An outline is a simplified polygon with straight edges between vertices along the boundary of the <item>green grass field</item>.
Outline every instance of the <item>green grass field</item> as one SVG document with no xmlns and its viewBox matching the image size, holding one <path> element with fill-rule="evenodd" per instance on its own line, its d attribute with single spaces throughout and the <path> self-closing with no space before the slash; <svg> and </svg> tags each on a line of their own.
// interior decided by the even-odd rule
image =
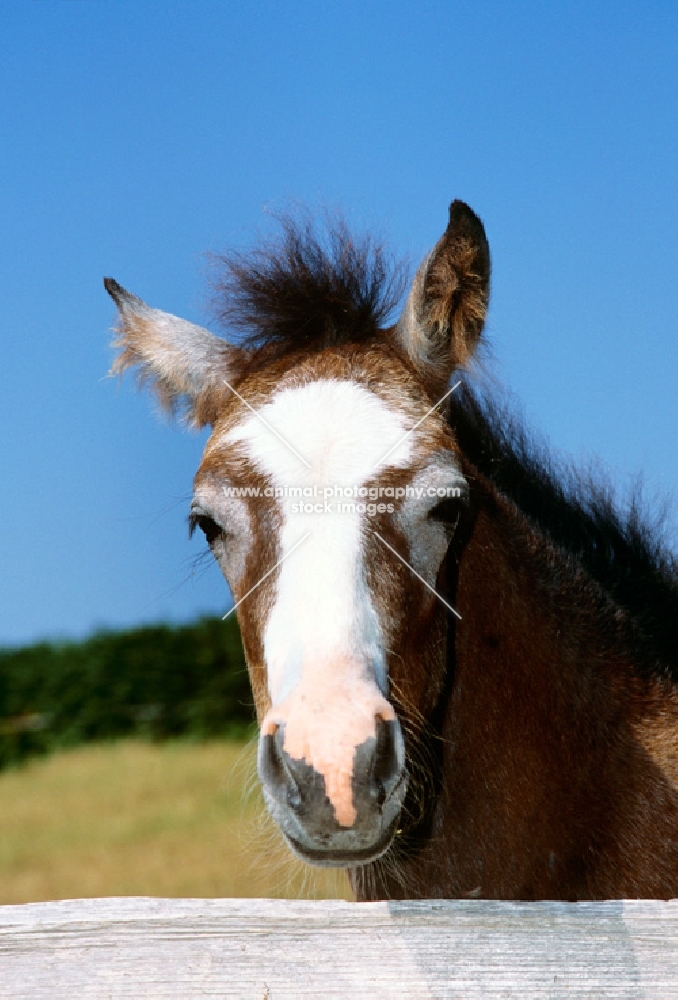
<svg viewBox="0 0 678 1000">
<path fill-rule="evenodd" d="M 352 898 L 344 872 L 314 869 L 294 860 L 265 812 L 256 781 L 254 744 L 172 742 L 155 744 L 129 740 L 115 743 L 89 745 L 30 762 L 0 774 L 0 903 L 17 903 L 52 899 L 118 895 L 144 895 L 190 897 L 257 896 L 303 898 Z"/>
</svg>

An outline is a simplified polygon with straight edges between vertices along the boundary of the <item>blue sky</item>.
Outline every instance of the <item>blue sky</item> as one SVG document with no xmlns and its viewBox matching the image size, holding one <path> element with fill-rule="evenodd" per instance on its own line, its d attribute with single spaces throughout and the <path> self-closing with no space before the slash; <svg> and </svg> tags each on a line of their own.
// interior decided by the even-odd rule
<svg viewBox="0 0 678 1000">
<path fill-rule="evenodd" d="M 250 243 L 269 225 L 265 211 L 298 202 L 342 206 L 355 227 L 375 226 L 416 263 L 444 230 L 448 203 L 460 196 L 483 217 L 493 251 L 494 281 L 488 333 L 494 352 L 493 370 L 522 403 L 529 423 L 560 449 L 585 462 L 598 455 L 623 493 L 642 470 L 652 491 L 678 496 L 678 350 L 678 6 L 674 3 L 341 2 L 50 2 L 4 2 L 0 6 L 0 360 L 2 364 L 0 475 L 0 645 L 165 619 L 182 621 L 229 607 L 228 591 L 216 567 L 193 567 L 203 543 L 186 539 L 187 500 L 205 436 L 187 433 L 158 419 L 147 396 L 105 377 L 112 357 L 108 332 L 114 313 L 100 280 L 110 274 L 151 304 L 209 326 L 206 252 Z"/>
</svg>

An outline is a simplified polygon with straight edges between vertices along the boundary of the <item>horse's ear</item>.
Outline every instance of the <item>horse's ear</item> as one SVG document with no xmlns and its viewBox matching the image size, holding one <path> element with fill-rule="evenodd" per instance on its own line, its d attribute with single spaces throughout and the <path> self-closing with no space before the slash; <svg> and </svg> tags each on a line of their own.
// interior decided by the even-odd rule
<svg viewBox="0 0 678 1000">
<path fill-rule="evenodd" d="M 444 385 L 454 368 L 465 365 L 476 348 L 484 324 L 489 296 L 490 258 L 489 248 L 482 222 L 465 203 L 455 200 L 450 207 L 448 227 L 440 240 L 419 268 L 401 317 L 395 329 L 395 336 L 412 360 L 429 380 Z"/>
<path fill-rule="evenodd" d="M 140 299 L 128 292 L 111 278 L 104 278 L 104 286 L 115 302 L 119 313 L 114 345 L 119 352 L 112 366 L 112 374 L 119 374 L 131 367 L 137 367 L 140 381 L 149 383 L 162 407 L 171 413 L 182 409 L 190 422 L 199 427 L 215 422 L 222 401 L 229 392 L 223 381 L 231 379 L 238 350 L 204 329 L 172 315 L 149 307 Z"/>
</svg>

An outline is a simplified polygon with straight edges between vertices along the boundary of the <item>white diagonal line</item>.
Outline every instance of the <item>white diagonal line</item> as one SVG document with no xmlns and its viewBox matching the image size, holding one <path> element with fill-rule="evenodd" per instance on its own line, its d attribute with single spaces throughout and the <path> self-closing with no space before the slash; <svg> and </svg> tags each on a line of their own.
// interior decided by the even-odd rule
<svg viewBox="0 0 678 1000">
<path fill-rule="evenodd" d="M 378 532 L 374 531 L 374 533 L 379 539 L 427 588 L 432 593 L 459 619 L 463 617 L 432 587 L 413 568 Z"/>
<path fill-rule="evenodd" d="M 303 464 L 310 468 L 312 467 L 287 440 L 265 420 L 260 413 L 256 410 L 224 379 L 223 382 L 237 397 L 243 404 L 247 406 L 250 410 L 274 435 L 278 437 L 281 442 L 301 460 Z"/>
<path fill-rule="evenodd" d="M 461 384 L 461 379 L 445 393 L 414 426 L 410 429 L 375 463 L 373 468 L 377 468 L 408 436 L 412 434 L 435 409 Z"/>
<path fill-rule="evenodd" d="M 266 578 L 271 575 L 280 564 L 297 548 L 308 538 L 311 532 L 309 531 L 284 555 L 277 561 L 275 565 L 268 570 L 259 580 L 222 618 L 222 621 L 229 617 L 246 598 L 263 583 Z"/>
</svg>

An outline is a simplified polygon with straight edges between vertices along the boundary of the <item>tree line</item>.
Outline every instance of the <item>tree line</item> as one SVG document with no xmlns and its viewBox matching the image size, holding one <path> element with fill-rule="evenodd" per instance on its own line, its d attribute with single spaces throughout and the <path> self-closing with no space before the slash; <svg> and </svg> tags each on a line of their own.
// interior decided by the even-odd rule
<svg viewBox="0 0 678 1000">
<path fill-rule="evenodd" d="M 0 768 L 32 755 L 83 742 L 127 736 L 140 736 L 155 739 L 183 736 L 202 738 L 217 736 L 239 737 L 246 734 L 254 724 L 253 702 L 236 618 L 205 618 L 186 626 L 156 625 L 118 632 L 102 631 L 80 642 L 42 642 L 24 648 L 0 650 Z"/>
</svg>

